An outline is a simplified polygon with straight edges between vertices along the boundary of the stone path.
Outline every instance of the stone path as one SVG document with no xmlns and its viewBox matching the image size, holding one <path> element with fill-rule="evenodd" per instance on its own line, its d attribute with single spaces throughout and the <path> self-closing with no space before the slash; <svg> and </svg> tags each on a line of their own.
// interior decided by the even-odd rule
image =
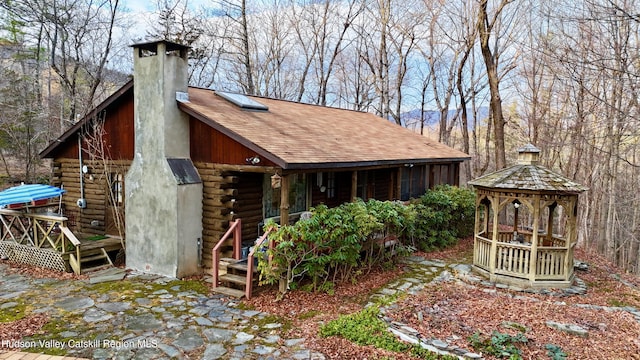
<svg viewBox="0 0 640 360">
<path fill-rule="evenodd" d="M 47 313 L 50 322 L 43 328 L 45 334 L 22 339 L 22 346 L 30 347 L 29 352 L 59 354 L 75 357 L 98 359 L 181 359 L 192 358 L 215 359 L 324 359 L 323 355 L 304 348 L 304 339 L 289 339 L 279 336 L 287 325 L 279 322 L 278 318 L 262 312 L 242 308 L 236 300 L 217 295 L 205 295 L 200 282 L 185 282 L 158 276 L 131 273 L 124 281 L 91 284 L 87 281 L 77 281 L 45 279 L 35 279 L 16 274 L 6 274 L 6 264 L 0 264 L 0 311 L 23 311 L 27 313 Z M 6 342 L 0 351 L 16 351 L 15 344 Z"/>
</svg>

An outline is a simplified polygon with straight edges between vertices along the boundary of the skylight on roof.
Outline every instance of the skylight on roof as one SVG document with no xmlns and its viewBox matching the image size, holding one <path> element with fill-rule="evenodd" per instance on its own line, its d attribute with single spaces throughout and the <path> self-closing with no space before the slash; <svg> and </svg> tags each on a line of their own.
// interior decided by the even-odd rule
<svg viewBox="0 0 640 360">
<path fill-rule="evenodd" d="M 248 97 L 244 95 L 235 93 L 224 92 L 220 91 L 216 91 L 216 95 L 217 94 L 235 105 L 243 109 L 254 110 L 258 110 L 267 111 L 269 107 Z"/>
</svg>

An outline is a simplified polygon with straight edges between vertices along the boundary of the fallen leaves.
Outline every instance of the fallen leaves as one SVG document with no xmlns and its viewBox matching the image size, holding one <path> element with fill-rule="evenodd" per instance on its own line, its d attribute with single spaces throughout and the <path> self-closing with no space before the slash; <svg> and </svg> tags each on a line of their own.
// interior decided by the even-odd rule
<svg viewBox="0 0 640 360">
<path fill-rule="evenodd" d="M 33 314 L 35 315 L 30 315 L 22 319 L 7 323 L 0 323 L 0 339 L 3 339 L 0 343 L 0 349 L 13 349 L 19 340 L 20 340 L 24 337 L 30 336 L 35 334 L 48 322 L 48 317 L 44 314 Z"/>
<path fill-rule="evenodd" d="M 514 293 L 455 283 L 431 284 L 419 295 L 407 297 L 388 313 L 393 320 L 403 322 L 418 330 L 422 336 L 441 339 L 466 349 L 472 350 L 468 338 L 475 332 L 490 334 L 495 331 L 516 335 L 518 324 L 525 328 L 528 344 L 522 347 L 524 359 L 548 358 L 546 344 L 553 344 L 561 347 L 573 359 L 606 359 L 613 358 L 640 359 L 640 325 L 632 315 L 624 311 L 598 310 L 576 306 L 587 304 L 606 306 L 630 306 L 640 309 L 639 278 L 623 272 L 595 254 L 577 249 L 575 257 L 590 264 L 589 271 L 575 273 L 588 284 L 587 295 L 558 298 L 551 296 Z M 292 328 L 287 336 L 306 337 L 306 347 L 322 352 L 328 359 L 381 358 L 411 359 L 410 355 L 390 353 L 369 347 L 358 346 L 342 338 L 318 338 L 318 326 L 342 315 L 361 310 L 370 293 L 390 282 L 403 272 L 397 268 L 387 272 L 380 271 L 359 277 L 357 283 L 338 284 L 335 296 L 297 291 L 287 294 L 282 301 L 275 302 L 275 289 L 264 291 L 245 303 L 260 310 L 281 316 L 292 322 Z M 414 254 L 430 259 L 444 259 L 448 262 L 467 262 L 473 245 L 471 239 L 463 239 L 456 246 L 435 252 Z M 587 338 L 568 334 L 546 326 L 546 320 L 578 325 L 590 331 Z M 610 275 L 619 274 L 624 283 Z M 514 294 L 524 298 L 513 299 Z"/>
</svg>

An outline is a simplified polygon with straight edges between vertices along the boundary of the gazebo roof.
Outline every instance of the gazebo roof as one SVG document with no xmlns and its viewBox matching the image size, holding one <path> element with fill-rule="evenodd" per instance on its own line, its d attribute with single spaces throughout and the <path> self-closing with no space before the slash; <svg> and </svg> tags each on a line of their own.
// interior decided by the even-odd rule
<svg viewBox="0 0 640 360">
<path fill-rule="evenodd" d="M 470 185 L 492 189 L 504 189 L 523 190 L 539 192 L 549 192 L 565 194 L 577 194 L 589 189 L 560 174 L 554 172 L 539 164 L 538 157 L 540 150 L 531 144 L 529 144 L 518 150 L 519 154 L 518 164 L 487 174 L 469 182 Z"/>
</svg>

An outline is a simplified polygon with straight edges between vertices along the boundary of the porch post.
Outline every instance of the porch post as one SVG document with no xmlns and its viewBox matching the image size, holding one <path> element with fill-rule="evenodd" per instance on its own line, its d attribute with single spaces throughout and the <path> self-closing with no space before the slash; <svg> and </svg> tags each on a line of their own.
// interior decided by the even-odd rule
<svg viewBox="0 0 640 360">
<path fill-rule="evenodd" d="M 351 202 L 355 202 L 357 197 L 357 185 L 358 179 L 357 170 L 353 170 L 355 171 L 352 171 L 351 188 Z"/>
<path fill-rule="evenodd" d="M 401 193 L 402 189 L 401 188 L 402 174 L 403 168 L 398 168 L 397 172 L 396 173 L 395 193 L 395 197 L 397 200 L 401 200 Z"/>
<path fill-rule="evenodd" d="M 280 194 L 281 192 L 280 201 L 280 225 L 289 225 L 289 189 L 290 175 L 286 174 L 287 175 L 283 174 L 281 179 L 281 183 Z"/>
</svg>

